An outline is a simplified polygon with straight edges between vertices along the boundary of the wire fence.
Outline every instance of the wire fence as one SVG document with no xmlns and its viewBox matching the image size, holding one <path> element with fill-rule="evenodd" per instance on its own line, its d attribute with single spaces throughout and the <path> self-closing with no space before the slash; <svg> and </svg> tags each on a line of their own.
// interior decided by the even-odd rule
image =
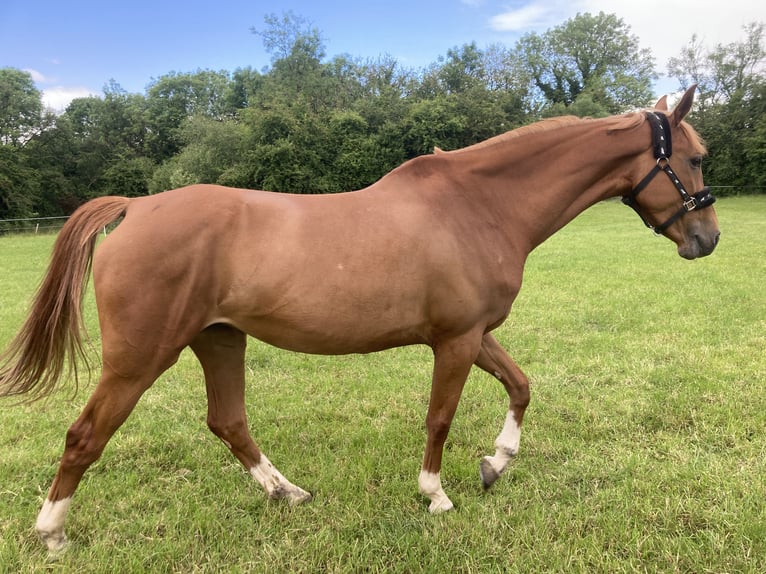
<svg viewBox="0 0 766 574">
<path fill-rule="evenodd" d="M 58 216 L 56 217 L 28 218 L 0 219 L 0 235 L 15 234 L 30 234 L 57 233 L 68 218 L 68 216 Z"/>
</svg>

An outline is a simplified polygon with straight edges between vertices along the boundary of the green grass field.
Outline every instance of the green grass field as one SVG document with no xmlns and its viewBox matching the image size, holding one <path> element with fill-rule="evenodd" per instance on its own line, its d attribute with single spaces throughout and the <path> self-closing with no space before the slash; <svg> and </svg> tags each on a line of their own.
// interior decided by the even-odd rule
<svg viewBox="0 0 766 574">
<path fill-rule="evenodd" d="M 156 383 L 81 482 L 67 522 L 70 547 L 62 559 L 50 564 L 32 528 L 61 456 L 66 429 L 78 414 L 92 384 L 83 384 L 75 399 L 67 386 L 46 402 L 23 407 L 0 402 L 0 572 L 588 572 L 763 573 L 766 563 L 766 197 L 742 197 L 717 202 L 723 240 L 712 257 L 690 262 L 679 258 L 671 241 L 653 237 L 630 210 L 615 202 L 596 205 L 534 252 L 528 262 L 523 289 L 507 322 L 496 334 L 532 380 L 532 402 L 526 415 L 520 454 L 491 490 L 483 494 L 477 473 L 480 456 L 491 453 L 506 411 L 506 397 L 498 383 L 477 370 L 469 379 L 446 447 L 442 481 L 457 510 L 432 517 L 417 490 L 431 367 L 430 349 L 413 346 L 368 356 L 316 357 L 287 353 L 251 340 L 248 352 L 248 412 L 253 435 L 276 466 L 292 481 L 315 494 L 313 503 L 298 507 L 270 501 L 205 426 L 205 391 L 200 369 L 189 352 Z M 0 346 L 9 340 L 19 326 L 50 254 L 52 236 L 0 237 Z M 92 336 L 97 342 L 96 314 L 90 298 L 87 316 Z"/>
</svg>

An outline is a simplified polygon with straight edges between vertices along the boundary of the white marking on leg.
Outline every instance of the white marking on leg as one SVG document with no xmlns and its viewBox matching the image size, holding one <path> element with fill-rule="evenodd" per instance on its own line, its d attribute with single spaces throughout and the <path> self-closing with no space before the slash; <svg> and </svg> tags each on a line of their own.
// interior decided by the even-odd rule
<svg viewBox="0 0 766 574">
<path fill-rule="evenodd" d="M 420 492 L 426 496 L 431 500 L 429 510 L 432 514 L 447 511 L 453 508 L 453 504 L 442 488 L 439 473 L 433 473 L 425 470 L 421 470 L 418 481 Z"/>
<path fill-rule="evenodd" d="M 71 503 L 71 497 L 57 501 L 51 501 L 46 499 L 36 521 L 36 529 L 40 538 L 46 545 L 50 553 L 57 553 L 62 551 L 68 542 L 64 530 L 64 524 L 68 509 Z"/>
<path fill-rule="evenodd" d="M 261 454 L 260 460 L 258 464 L 250 469 L 250 473 L 261 485 L 266 491 L 269 497 L 275 499 L 288 497 L 290 504 L 297 504 L 311 500 L 311 494 L 296 486 L 284 477 L 273 465 L 265 455 Z"/>
<path fill-rule="evenodd" d="M 519 448 L 521 429 L 515 419 L 513 411 L 509 410 L 507 413 L 503 428 L 495 442 L 496 451 L 494 457 L 484 457 L 498 474 L 502 474 L 511 458 L 517 454 Z"/>
</svg>

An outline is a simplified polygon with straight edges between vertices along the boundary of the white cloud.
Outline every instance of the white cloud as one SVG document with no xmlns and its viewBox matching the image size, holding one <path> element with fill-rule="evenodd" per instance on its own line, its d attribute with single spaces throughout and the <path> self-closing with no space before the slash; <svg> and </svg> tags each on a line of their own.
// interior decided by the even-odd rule
<svg viewBox="0 0 766 574">
<path fill-rule="evenodd" d="M 24 69 L 23 71 L 29 73 L 35 83 L 40 84 L 45 84 L 52 82 L 44 74 L 36 70 L 32 69 Z"/>
<path fill-rule="evenodd" d="M 641 47 L 650 49 L 655 59 L 655 70 L 664 76 L 670 58 L 677 57 L 695 34 L 704 47 L 711 49 L 718 45 L 743 41 L 746 37 L 742 26 L 755 22 L 766 22 L 766 2 L 754 2 L 750 0 L 726 0 L 725 6 L 711 2 L 696 0 L 643 0 L 639 2 L 616 2 L 612 0 L 521 0 L 514 3 L 518 8 L 498 14 L 490 19 L 490 26 L 497 31 L 523 34 L 534 31 L 541 32 L 561 24 L 580 13 L 600 13 L 613 14 L 622 19 L 638 39 Z M 675 80 L 662 77 L 656 87 L 659 94 L 677 88 Z"/>
<path fill-rule="evenodd" d="M 581 12 L 588 11 L 581 8 L 588 0 L 517 0 L 513 2 L 513 7 L 490 18 L 489 25 L 493 30 L 501 32 L 524 33 L 534 31 L 541 32 L 561 24 L 566 20 Z"/>
<path fill-rule="evenodd" d="M 95 96 L 100 95 L 91 89 L 80 87 L 76 87 L 54 86 L 56 87 L 47 88 L 42 91 L 42 99 L 44 107 L 58 113 L 63 112 L 72 100 L 76 98 Z"/>
<path fill-rule="evenodd" d="M 525 31 L 538 26 L 546 21 L 546 16 L 551 12 L 550 8 L 540 3 L 532 3 L 520 8 L 498 14 L 490 19 L 490 24 L 491 28 L 497 31 L 503 31 L 514 32 Z"/>
<path fill-rule="evenodd" d="M 615 14 L 622 19 L 639 39 L 642 47 L 650 48 L 655 57 L 658 71 L 664 72 L 668 59 L 679 55 L 682 49 L 691 39 L 695 33 L 704 46 L 711 49 L 717 45 L 745 40 L 744 25 L 757 21 L 766 22 L 766 3 L 749 0 L 728 0 L 723 4 L 693 0 L 645 0 L 635 3 L 620 3 L 616 6 L 612 0 L 577 0 L 577 11 L 596 13 L 600 11 Z"/>
<path fill-rule="evenodd" d="M 72 100 L 77 98 L 93 96 L 98 96 L 99 92 L 86 87 L 76 86 L 65 86 L 59 84 L 59 79 L 54 77 L 50 77 L 36 70 L 30 68 L 23 70 L 29 73 L 42 95 L 42 101 L 44 108 L 51 110 L 56 113 L 62 113 Z"/>
<path fill-rule="evenodd" d="M 719 44 L 725 44 L 745 40 L 743 26 L 753 22 L 766 22 L 766 2 L 754 2 L 750 0 L 726 0 L 725 9 L 719 4 L 697 0 L 643 0 L 639 2 L 617 2 L 610 0 L 524 0 L 514 3 L 517 8 L 496 15 L 490 19 L 490 26 L 497 31 L 524 33 L 534 31 L 542 31 L 561 24 L 579 13 L 597 14 L 601 12 L 618 15 L 639 39 L 641 46 L 650 49 L 655 57 L 657 70 L 664 73 L 668 59 L 679 55 L 695 33 L 706 48 L 712 48 Z"/>
</svg>

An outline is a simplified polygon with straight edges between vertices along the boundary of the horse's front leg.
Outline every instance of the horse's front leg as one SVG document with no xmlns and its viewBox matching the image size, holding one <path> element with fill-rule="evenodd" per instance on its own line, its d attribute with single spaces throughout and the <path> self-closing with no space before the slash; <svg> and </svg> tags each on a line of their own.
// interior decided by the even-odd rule
<svg viewBox="0 0 766 574">
<path fill-rule="evenodd" d="M 480 336 L 472 333 L 434 345 L 434 367 L 429 407 L 426 420 L 427 432 L 427 441 L 422 468 L 419 477 L 419 491 L 431 500 L 429 512 L 438 513 L 452 509 L 454 505 L 441 487 L 440 473 L 443 449 L 466 379 L 477 354 L 480 343 Z"/>
<path fill-rule="evenodd" d="M 522 419 L 530 398 L 528 379 L 491 334 L 485 334 L 482 340 L 481 348 L 475 364 L 498 379 L 503 385 L 509 395 L 510 403 L 503 428 L 495 442 L 495 456 L 487 456 L 482 459 L 480 466 L 480 474 L 483 486 L 487 490 L 504 471 L 511 458 L 517 454 L 519 448 Z"/>
</svg>

